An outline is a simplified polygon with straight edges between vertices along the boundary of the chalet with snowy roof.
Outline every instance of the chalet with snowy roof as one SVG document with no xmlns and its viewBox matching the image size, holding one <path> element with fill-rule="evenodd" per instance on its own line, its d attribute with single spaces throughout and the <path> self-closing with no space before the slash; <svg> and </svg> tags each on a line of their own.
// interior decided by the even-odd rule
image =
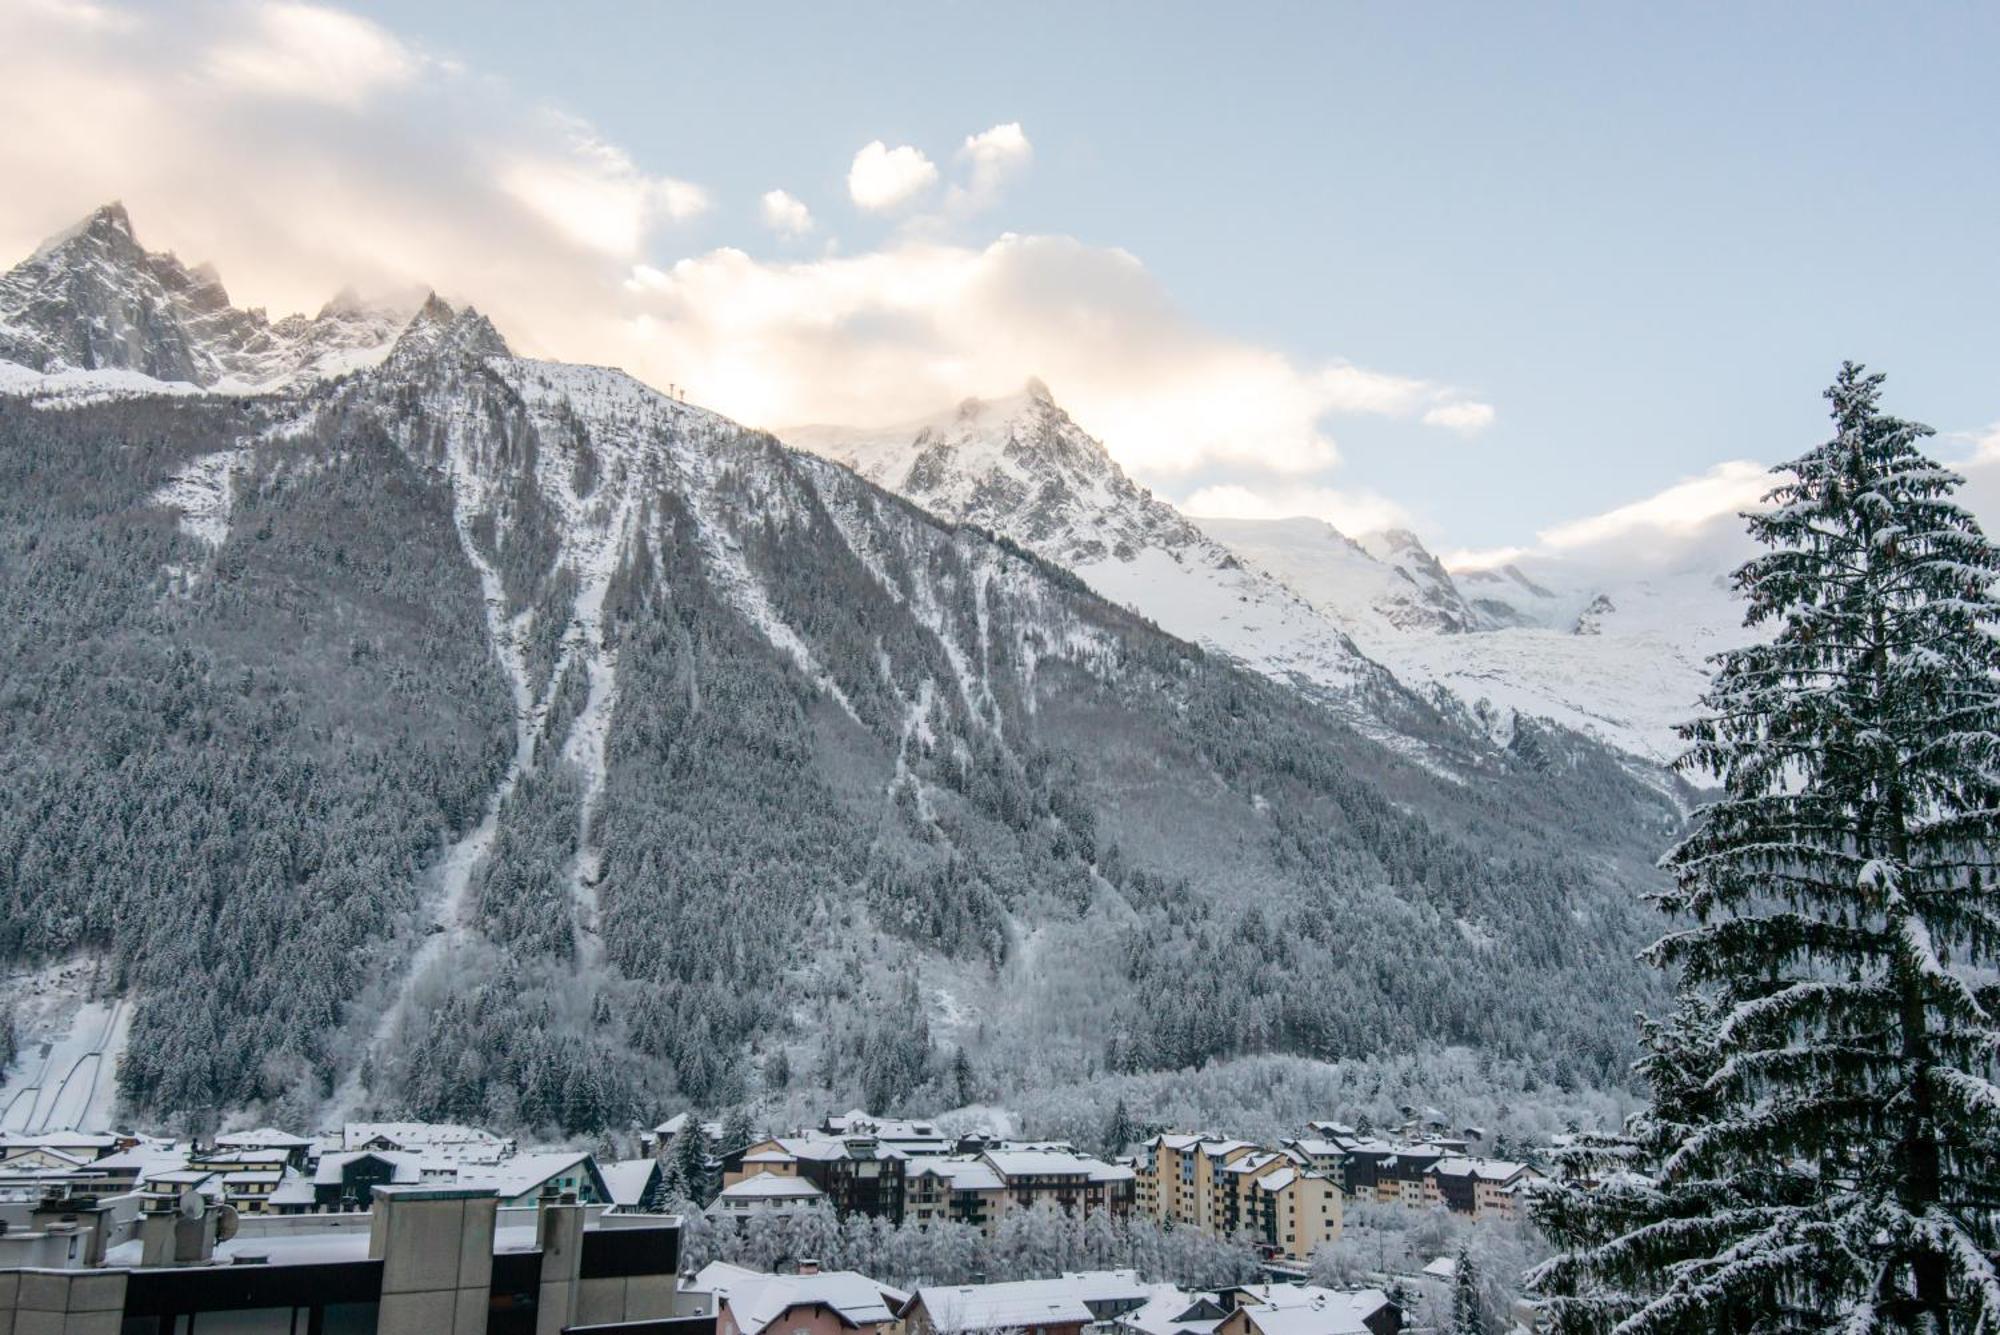
<svg viewBox="0 0 2000 1335">
<path fill-rule="evenodd" d="M 646 1157 L 637 1159 L 598 1163 L 598 1168 L 608 1194 L 608 1200 L 615 1210 L 625 1213 L 645 1212 L 649 1204 L 654 1201 L 662 1185 L 664 1175 L 661 1163 L 655 1158 Z"/>
<path fill-rule="evenodd" d="M 761 1139 L 722 1158 L 724 1187 L 764 1173 L 801 1178 L 821 1190 L 829 1204 L 842 1216 L 857 1213 L 902 1222 L 905 1205 L 905 1154 L 883 1146 L 868 1134 L 834 1137 L 816 1133 L 805 1136 Z"/>
<path fill-rule="evenodd" d="M 946 1220 L 966 1224 L 990 1235 L 993 1226 L 1006 1207 L 1006 1183 L 993 1166 L 982 1158 L 971 1156 L 915 1156 L 906 1161 L 905 1186 L 905 1217 L 923 1225 Z"/>
<path fill-rule="evenodd" d="M 999 1331 L 1025 1335 L 1079 1335 L 1097 1319 L 1074 1285 L 1059 1279 L 920 1288 L 899 1313 L 909 1335 L 998 1335 Z"/>
<path fill-rule="evenodd" d="M 716 1262 L 703 1269 L 689 1285 L 689 1289 L 713 1296 L 716 1335 L 764 1335 L 767 1331 L 790 1335 L 886 1335 L 896 1324 L 896 1309 L 908 1300 L 908 1295 L 853 1271 L 821 1271 L 815 1262 L 803 1261 L 797 1274 L 774 1275 Z"/>
<path fill-rule="evenodd" d="M 1218 1295 L 1231 1312 L 1215 1329 L 1214 1335 L 1401 1335 L 1404 1316 L 1399 1306 L 1380 1289 L 1334 1290 L 1312 1285 L 1270 1284 L 1231 1288 Z"/>
<path fill-rule="evenodd" d="M 825 1192 L 806 1178 L 773 1174 L 757 1174 L 724 1187 L 704 1212 L 709 1218 L 743 1223 L 828 1208 L 828 1199 Z"/>
<path fill-rule="evenodd" d="M 314 1209 L 323 1212 L 368 1210 L 371 1205 L 375 1188 L 387 1185 L 417 1185 L 424 1181 L 421 1156 L 401 1151 L 363 1150 L 322 1154 L 316 1162 L 313 1175 Z"/>
<path fill-rule="evenodd" d="M 720 1143 L 723 1128 L 719 1121 L 698 1121 L 690 1113 L 682 1112 L 664 1120 L 640 1136 L 640 1152 L 664 1160 L 682 1133 L 694 1126 L 703 1136 L 707 1146 L 712 1147 Z"/>
<path fill-rule="evenodd" d="M 1428 1180 L 1428 1199 L 1455 1212 L 1476 1218 L 1519 1218 L 1526 1212 L 1520 1199 L 1527 1186 L 1541 1176 L 1530 1167 L 1520 1162 L 1468 1157 L 1450 1157 L 1439 1160 L 1431 1169 Z"/>
<path fill-rule="evenodd" d="M 1139 1307 L 1117 1317 L 1115 1323 L 1120 1330 L 1139 1335 L 1211 1335 L 1230 1312 L 1215 1294 L 1189 1292 L 1168 1284 L 1149 1285 L 1147 1301 Z"/>
<path fill-rule="evenodd" d="M 543 1195 L 565 1196 L 587 1205 L 609 1204 L 611 1195 L 591 1153 L 579 1151 L 518 1152 L 491 1164 L 465 1165 L 458 1168 L 453 1179 L 457 1185 L 492 1188 L 497 1194 L 502 1208 L 535 1206 Z"/>
<path fill-rule="evenodd" d="M 268 1127 L 221 1134 L 215 1138 L 215 1149 L 219 1152 L 251 1150 L 282 1150 L 289 1165 L 296 1169 L 304 1169 L 312 1155 L 314 1142 L 309 1138 Z"/>
</svg>

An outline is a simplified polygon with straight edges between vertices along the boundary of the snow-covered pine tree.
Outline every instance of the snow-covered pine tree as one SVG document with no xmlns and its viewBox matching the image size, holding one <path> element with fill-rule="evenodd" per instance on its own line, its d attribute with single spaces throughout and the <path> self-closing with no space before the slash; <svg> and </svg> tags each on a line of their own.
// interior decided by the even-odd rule
<svg viewBox="0 0 2000 1335">
<path fill-rule="evenodd" d="M 1456 1256 L 1453 1283 L 1450 1335 L 1484 1335 L 1487 1329 L 1478 1268 L 1471 1254 L 1470 1245 L 1461 1245 Z"/>
<path fill-rule="evenodd" d="M 1557 1177 L 1530 1197 L 1530 1213 L 1556 1252 L 1526 1277 L 1527 1288 L 1545 1300 L 1544 1312 L 1554 1330 L 1566 1335 L 1602 1335 L 1666 1290 L 1674 1265 L 1716 1252 L 1729 1238 L 1734 1208 L 1750 1204 L 1735 1180 L 1686 1175 L 1668 1180 L 1663 1165 L 1696 1130 L 1713 1120 L 1719 1098 L 1709 1084 L 1719 1067 L 1716 1038 L 1722 1007 L 1708 994 L 1684 987 L 1674 1010 L 1661 1020 L 1640 1018 L 1643 1056 L 1633 1069 L 1651 1092 L 1650 1106 L 1629 1119 L 1623 1134 L 1573 1133 L 1553 1155 Z"/>
<path fill-rule="evenodd" d="M 747 1148 L 753 1141 L 755 1132 L 749 1111 L 746 1107 L 739 1105 L 732 1108 L 723 1121 L 718 1149 L 719 1153 L 725 1156 Z"/>
<path fill-rule="evenodd" d="M 691 1115 L 688 1123 L 676 1137 L 671 1148 L 672 1170 L 682 1183 L 689 1199 L 704 1209 L 712 1198 L 707 1136 L 700 1122 Z"/>
<path fill-rule="evenodd" d="M 1702 1183 L 1729 1183 L 1699 1214 L 1637 1229 L 1634 1247 L 1656 1247 L 1657 1285 L 1618 1327 L 1623 1331 L 1847 1329 L 1969 1331 L 2000 1327 L 2000 1089 L 1993 1083 L 2000 1046 L 2000 900 L 1993 889 L 2000 862 L 2000 608 L 1992 593 L 2000 556 L 1951 497 L 1961 481 L 1918 449 L 1929 430 L 1880 411 L 1880 377 L 1848 363 L 1829 392 L 1837 436 L 1791 463 L 1750 532 L 1770 549 L 1737 572 L 1752 623 L 1773 626 L 1770 642 L 1722 655 L 1684 766 L 1721 778 L 1724 796 L 1698 814 L 1692 834 L 1663 860 L 1676 879 L 1661 905 L 1692 924 L 1658 941 L 1649 957 L 1716 999 L 1711 1104 L 1659 1164 L 1659 1189 L 1670 1196 Z"/>
</svg>

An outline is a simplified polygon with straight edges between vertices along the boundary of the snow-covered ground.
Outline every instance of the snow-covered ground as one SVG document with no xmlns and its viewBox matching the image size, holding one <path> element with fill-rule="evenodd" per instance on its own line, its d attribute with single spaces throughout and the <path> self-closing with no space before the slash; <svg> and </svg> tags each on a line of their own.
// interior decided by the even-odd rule
<svg viewBox="0 0 2000 1335">
<path fill-rule="evenodd" d="M 1667 764 L 1681 753 L 1675 727 L 1691 718 L 1710 676 L 1709 656 L 1751 639 L 1727 576 L 1741 550 L 1724 541 L 1663 569 L 1634 571 L 1576 562 L 1448 571 L 1406 532 L 1348 539 L 1320 520 L 1197 520 L 1246 561 L 1294 590 L 1349 633 L 1362 650 L 1412 687 L 1442 686 L 1486 718 L 1496 736 L 1507 735 L 1515 713 L 1551 719 L 1645 759 Z"/>
<path fill-rule="evenodd" d="M 29 1133 L 105 1128 L 113 1125 L 116 1107 L 116 1070 L 128 1039 L 133 1008 L 127 1000 L 91 996 L 101 966 L 91 958 L 79 958 L 10 976 L 0 988 L 13 1007 L 19 1051 L 0 1086 L 0 1131 Z"/>
</svg>

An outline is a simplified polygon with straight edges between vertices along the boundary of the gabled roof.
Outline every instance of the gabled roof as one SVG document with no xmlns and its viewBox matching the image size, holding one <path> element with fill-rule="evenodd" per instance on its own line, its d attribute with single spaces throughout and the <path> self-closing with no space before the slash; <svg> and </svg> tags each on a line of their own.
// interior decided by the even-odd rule
<svg viewBox="0 0 2000 1335">
<path fill-rule="evenodd" d="M 774 1200 L 787 1199 L 806 1200 L 824 1197 L 824 1191 L 806 1179 L 785 1175 L 763 1173 L 754 1175 L 723 1188 L 717 1199 L 757 1199 Z"/>
<path fill-rule="evenodd" d="M 472 1143 L 494 1145 L 502 1143 L 500 1138 L 485 1130 L 460 1124 L 413 1122 L 359 1122 L 344 1124 L 342 1135 L 342 1148 L 353 1151 L 378 1140 L 390 1143 L 398 1149 Z"/>
<path fill-rule="evenodd" d="M 714 1294 L 719 1308 L 726 1303 L 735 1322 L 744 1335 L 757 1335 L 800 1306 L 822 1306 L 834 1312 L 845 1326 L 880 1325 L 894 1321 L 891 1303 L 902 1301 L 903 1294 L 855 1271 L 834 1271 L 808 1275 L 772 1275 L 717 1263 L 703 1269 L 690 1287 Z"/>
<path fill-rule="evenodd" d="M 987 1149 L 982 1156 L 1004 1177 L 1061 1175 L 1089 1177 L 1094 1169 L 1109 1166 L 1096 1159 L 1069 1152 L 1041 1150 L 1003 1150 Z"/>
<path fill-rule="evenodd" d="M 643 1203 L 646 1193 L 661 1173 L 660 1161 L 650 1158 L 603 1163 L 598 1166 L 612 1204 L 627 1208 L 635 1207 Z"/>
<path fill-rule="evenodd" d="M 1005 1183 L 991 1165 L 980 1158 L 952 1156 L 912 1156 L 905 1173 L 910 1179 L 931 1174 L 948 1181 L 953 1191 L 1001 1190 Z"/>
<path fill-rule="evenodd" d="M 396 1184 L 417 1183 L 422 1179 L 422 1156 L 403 1151 L 366 1150 L 323 1154 L 316 1163 L 313 1181 L 318 1185 L 339 1186 L 343 1178 L 343 1169 L 358 1160 L 372 1158 L 388 1163 L 392 1169 L 391 1181 Z"/>
<path fill-rule="evenodd" d="M 1186 1291 L 1169 1284 L 1148 1285 L 1148 1297 L 1144 1306 L 1116 1318 L 1117 1325 L 1149 1335 L 1208 1335 L 1229 1315 L 1213 1295 Z"/>
<path fill-rule="evenodd" d="M 1057 1324 L 1090 1324 L 1096 1319 L 1074 1284 L 1057 1279 L 1018 1281 L 978 1285 L 926 1287 L 919 1289 L 902 1313 L 906 1317 L 921 1302 L 932 1327 L 945 1335 L 959 1335 L 963 1332 L 994 1332 Z"/>
<path fill-rule="evenodd" d="M 1270 1335 L 1366 1335 L 1365 1319 L 1393 1304 L 1383 1289 L 1335 1290 L 1308 1284 L 1264 1284 L 1239 1286 L 1234 1289 L 1254 1328 Z"/>
<path fill-rule="evenodd" d="M 459 1186 L 489 1186 L 495 1188 L 503 1201 L 515 1199 L 535 1191 L 551 1179 L 565 1174 L 577 1167 L 601 1197 L 609 1195 L 591 1154 L 584 1151 L 548 1151 L 515 1154 L 490 1165 L 467 1165 L 459 1169 L 455 1179 Z"/>
<path fill-rule="evenodd" d="M 310 1139 L 270 1127 L 225 1133 L 217 1136 L 215 1142 L 218 1147 L 240 1148 L 261 1147 L 288 1149 L 298 1149 L 309 1148 L 312 1143 Z"/>
</svg>

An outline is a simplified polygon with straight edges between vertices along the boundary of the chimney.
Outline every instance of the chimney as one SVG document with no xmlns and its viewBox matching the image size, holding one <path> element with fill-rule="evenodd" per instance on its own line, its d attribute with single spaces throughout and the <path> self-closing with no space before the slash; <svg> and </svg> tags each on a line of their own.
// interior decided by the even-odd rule
<svg viewBox="0 0 2000 1335">
<path fill-rule="evenodd" d="M 797 1264 L 797 1275 L 806 1276 L 819 1275 L 821 1268 L 821 1262 L 815 1258 L 801 1258 Z"/>
</svg>

